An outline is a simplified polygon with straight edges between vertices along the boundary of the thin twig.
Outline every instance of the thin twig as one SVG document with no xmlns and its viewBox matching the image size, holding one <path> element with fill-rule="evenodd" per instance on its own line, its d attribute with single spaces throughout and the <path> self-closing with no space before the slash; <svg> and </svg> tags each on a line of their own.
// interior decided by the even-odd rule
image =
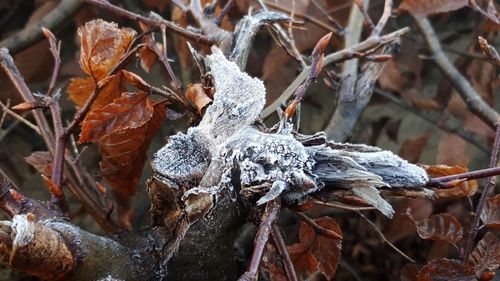
<svg viewBox="0 0 500 281">
<path fill-rule="evenodd" d="M 0 106 L 1 106 L 4 112 L 10 115 L 17 120 L 28 126 L 30 128 L 34 130 L 37 134 L 41 135 L 41 131 L 40 130 L 37 126 L 26 119 L 23 116 L 19 115 L 15 112 L 10 109 L 4 104 L 1 102 L 0 101 Z"/>
<path fill-rule="evenodd" d="M 376 208 L 374 207 L 358 206 L 354 206 L 338 203 L 327 202 L 323 202 L 318 200 L 313 200 L 314 204 L 328 207 L 342 210 L 349 211 L 361 211 L 372 210 L 376 210 Z"/>
<path fill-rule="evenodd" d="M 387 99 L 393 103 L 397 106 L 419 117 L 442 130 L 456 135 L 478 148 L 478 149 L 484 153 L 488 153 L 488 151 L 484 145 L 482 145 L 478 135 L 466 129 L 462 126 L 452 126 L 447 123 L 442 122 L 441 116 L 436 116 L 428 112 L 424 112 L 417 109 L 404 102 L 402 99 L 398 98 L 391 94 L 376 87 L 373 92 Z M 447 117 L 443 118 L 447 120 Z M 442 113 L 443 115 L 446 113 Z"/>
<path fill-rule="evenodd" d="M 316 234 L 327 237 L 333 239 L 343 239 L 343 237 L 339 234 L 331 230 L 324 228 L 316 223 L 315 221 L 308 216 L 300 212 L 295 212 L 295 213 L 299 218 L 310 226 L 316 233 Z"/>
<path fill-rule="evenodd" d="M 363 218 L 364 220 L 370 224 L 376 232 L 382 241 L 387 244 L 392 248 L 398 253 L 409 261 L 413 263 L 415 263 L 415 261 L 403 252 L 387 239 L 385 236 L 375 224 L 364 215 L 362 213 L 358 212 L 357 212 L 359 216 Z"/>
<path fill-rule="evenodd" d="M 277 198 L 277 200 L 273 200 L 267 203 L 264 213 L 261 220 L 257 234 L 255 240 L 255 244 L 251 259 L 249 265 L 248 270 L 240 277 L 239 281 L 253 280 L 257 280 L 259 267 L 262 256 L 270 235 L 272 227 L 279 214 L 280 209 L 281 205 Z"/>
<path fill-rule="evenodd" d="M 121 8 L 112 4 L 105 0 L 85 0 L 86 3 L 102 8 L 111 12 L 117 15 L 125 17 L 135 21 L 140 21 L 149 25 L 159 27 L 164 26 L 168 30 L 178 34 L 186 38 L 202 44 L 211 45 L 214 43 L 214 40 L 204 35 L 192 32 L 164 19 L 156 17 L 146 17 L 129 11 Z"/>
<path fill-rule="evenodd" d="M 486 184 L 483 189 L 481 196 L 473 216 L 472 222 L 470 226 L 469 234 L 464 245 L 461 252 L 461 257 L 463 261 L 467 260 L 472 250 L 474 243 L 479 227 L 480 221 L 480 217 L 483 211 L 486 201 L 495 185 L 495 176 L 490 176 L 487 180 Z M 500 148 L 500 119 L 496 124 L 496 131 L 494 143 L 493 148 L 491 154 L 489 166 L 491 168 L 496 167 L 498 162 L 498 155 Z"/>
<path fill-rule="evenodd" d="M 446 56 L 436 35 L 429 20 L 428 19 L 415 16 L 414 19 L 419 29 L 433 56 L 435 63 L 443 74 L 457 91 L 470 110 L 488 125 L 494 127 L 496 122 L 500 118 L 500 114 L 497 112 L 486 103 L 475 90 L 469 82 L 455 67 Z"/>
<path fill-rule="evenodd" d="M 49 106 L 52 118 L 55 138 L 55 144 L 52 174 L 51 179 L 55 186 L 60 189 L 62 188 L 64 164 L 65 144 L 65 138 L 62 137 L 64 132 L 60 107 L 58 100 L 61 93 L 57 92 L 54 98 L 52 98 L 59 72 L 61 62 L 60 55 L 61 41 L 58 41 L 55 36 L 50 30 L 43 28 L 42 30 L 50 45 L 50 50 L 54 60 L 54 65 L 52 75 L 47 93 L 46 95 L 51 99 Z M 64 197 L 64 194 L 61 189 L 56 195 L 51 189 L 51 203 L 65 211 L 69 210 Z"/>
<path fill-rule="evenodd" d="M 274 224 L 272 227 L 271 235 L 274 241 L 282 262 L 286 276 L 288 281 L 296 281 L 298 280 L 293 264 L 291 260 L 285 243 L 283 237 L 283 235 L 278 225 Z"/>
<path fill-rule="evenodd" d="M 336 27 L 335 28 L 328 24 L 321 21 L 314 17 L 312 17 L 306 14 L 299 13 L 295 13 L 295 17 L 296 16 L 306 21 L 310 22 L 319 27 L 329 32 L 333 32 L 334 33 L 339 34 L 343 33 L 343 28 L 340 24 L 336 23 Z M 287 13 L 291 13 L 291 11 L 287 8 L 280 5 L 272 1 L 264 1 L 265 5 L 271 7 L 272 9 Z"/>
<path fill-rule="evenodd" d="M 426 186 L 429 187 L 439 187 L 449 182 L 459 180 L 471 180 L 484 178 L 493 176 L 500 175 L 500 167 L 492 167 L 490 168 L 484 169 L 468 172 L 452 175 L 434 178 L 431 178 L 428 182 Z"/>
<path fill-rule="evenodd" d="M 42 30 L 42 27 L 53 30 L 56 30 L 72 17 L 80 8 L 85 0 L 66 0 L 61 2 L 54 9 L 36 23 L 28 26 L 20 32 L 1 41 L 0 42 L 0 47 L 5 47 L 13 54 L 14 54 L 40 41 L 44 38 Z"/>
<path fill-rule="evenodd" d="M 409 28 L 406 27 L 380 37 L 371 37 L 358 44 L 355 45 L 350 48 L 344 49 L 324 57 L 323 62 L 323 66 L 344 61 L 353 58 L 359 57 L 359 53 L 388 44 L 396 40 L 403 35 L 409 32 Z M 280 96 L 280 97 L 262 111 L 260 117 L 264 119 L 274 113 L 279 106 L 287 101 L 307 77 L 311 68 L 309 67 L 301 71 L 301 72 Z"/>
<path fill-rule="evenodd" d="M 219 14 L 214 19 L 215 25 L 216 23 L 219 27 L 221 25 L 224 18 L 227 14 L 235 5 L 235 0 L 228 0 L 225 5 L 221 10 Z"/>
<path fill-rule="evenodd" d="M 392 11 L 393 1 L 391 0 L 385 0 L 383 13 L 377 24 L 372 31 L 371 37 L 372 36 L 379 36 L 385 26 L 387 22 L 390 17 Z"/>
</svg>

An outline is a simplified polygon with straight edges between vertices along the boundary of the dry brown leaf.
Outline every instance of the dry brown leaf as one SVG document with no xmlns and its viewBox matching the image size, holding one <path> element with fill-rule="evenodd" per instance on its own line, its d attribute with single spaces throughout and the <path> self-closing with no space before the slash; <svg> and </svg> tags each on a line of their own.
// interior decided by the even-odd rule
<svg viewBox="0 0 500 281">
<path fill-rule="evenodd" d="M 409 218 L 413 221 L 418 234 L 420 238 L 424 239 L 445 241 L 451 243 L 455 243 L 462 239 L 463 233 L 463 229 L 459 221 L 454 217 L 448 214 L 437 214 L 422 220 L 415 221 L 410 215 Z"/>
<path fill-rule="evenodd" d="M 203 85 L 198 83 L 190 85 L 189 85 L 188 89 L 185 95 L 188 100 L 193 104 L 200 114 L 202 114 L 204 110 L 212 101 L 212 99 L 207 95 L 207 91 Z"/>
<path fill-rule="evenodd" d="M 382 89 L 393 91 L 398 93 L 402 93 L 401 92 L 405 83 L 405 78 L 402 74 L 399 66 L 395 60 L 390 60 L 384 65 L 383 69 L 380 73 L 379 77 L 377 81 Z"/>
<path fill-rule="evenodd" d="M 431 135 L 429 132 L 413 138 L 407 138 L 404 142 L 399 152 L 399 156 L 407 160 L 412 163 L 417 163 Z"/>
<path fill-rule="evenodd" d="M 474 267 L 476 272 L 476 276 L 481 276 L 484 271 L 495 271 L 500 265 L 500 242 L 494 233 L 488 231 L 484 236 L 477 244 L 473 251 L 471 253 L 468 260 Z"/>
<path fill-rule="evenodd" d="M 317 271 L 321 272 L 329 280 L 333 278 L 340 258 L 340 253 L 342 240 L 329 238 L 317 234 L 310 226 L 303 222 L 302 221 L 299 231 L 299 238 L 300 242 L 287 247 L 296 271 L 299 276 L 306 277 Z M 338 224 L 332 219 L 327 217 L 314 220 L 318 225 L 326 229 L 341 235 L 341 230 Z"/>
<path fill-rule="evenodd" d="M 140 57 L 141 65 L 142 69 L 148 73 L 150 72 L 154 64 L 157 60 L 158 58 L 157 54 L 153 51 L 147 46 L 145 46 L 141 48 L 140 53 Z"/>
<path fill-rule="evenodd" d="M 498 194 L 493 197 L 488 198 L 485 204 L 483 211 L 481 215 L 481 219 L 486 226 L 495 229 L 500 229 L 500 194 Z"/>
<path fill-rule="evenodd" d="M 98 109 L 108 104 L 114 99 L 119 97 L 121 93 L 125 91 L 126 87 L 122 72 L 121 71 L 116 74 L 105 78 L 99 84 L 101 88 L 98 96 L 92 106 L 92 109 Z M 91 95 L 93 94 L 95 88 L 95 84 L 91 76 L 84 78 L 72 78 L 68 87 L 67 90 L 70 99 L 79 107 L 83 106 Z"/>
<path fill-rule="evenodd" d="M 460 137 L 454 134 L 448 133 L 444 133 L 439 142 L 437 150 L 436 163 L 441 164 L 453 166 L 455 165 L 462 166 L 467 166 L 470 160 L 470 156 L 467 152 L 467 145 L 465 141 Z"/>
<path fill-rule="evenodd" d="M 123 93 L 121 97 L 115 99 L 110 103 L 98 109 L 90 111 L 84 120 L 81 127 L 82 128 L 80 136 L 79 143 L 87 142 L 91 141 L 95 142 L 99 141 L 104 137 L 118 131 L 130 129 L 135 129 L 149 122 L 154 112 L 153 101 L 147 97 L 146 93 L 142 92 L 140 93 Z"/>
<path fill-rule="evenodd" d="M 166 101 L 161 101 L 154 103 L 154 113 L 148 122 L 141 126 L 134 128 L 128 128 L 124 130 L 117 131 L 104 137 L 100 142 L 100 148 L 103 159 L 100 163 L 101 170 L 106 181 L 111 185 L 114 191 L 128 197 L 132 196 L 136 189 L 137 184 L 142 174 L 143 167 L 145 162 L 148 148 L 155 134 L 160 127 L 162 123 L 166 118 L 166 109 L 165 107 Z"/>
<path fill-rule="evenodd" d="M 424 219 L 428 217 L 432 214 L 433 210 L 433 205 L 431 201 L 423 199 L 415 198 L 417 199 L 404 199 L 397 203 L 395 210 L 395 216 L 389 221 L 387 223 L 384 228 L 384 234 L 388 240 L 394 243 L 411 235 L 415 233 L 412 221 L 408 217 L 405 213 L 409 212 L 414 220 L 420 220 Z"/>
<path fill-rule="evenodd" d="M 453 11 L 464 7 L 469 4 L 469 0 L 403 0 L 399 7 L 400 11 L 401 10 L 407 11 L 417 16 L 424 17 L 428 15 Z"/>
<path fill-rule="evenodd" d="M 417 276 L 417 281 L 471 281 L 476 280 L 473 267 L 458 260 L 441 258 L 439 259 L 435 259 L 427 263 L 419 272 Z"/>
<path fill-rule="evenodd" d="M 94 78 L 98 81 L 106 77 L 109 73 L 119 62 L 126 52 L 136 33 L 133 29 L 127 28 L 118 28 L 117 23 L 112 23 L 97 19 L 86 23 L 84 26 L 79 27 L 78 32 L 80 39 L 81 47 L 80 66 L 83 71 Z"/>
<path fill-rule="evenodd" d="M 451 198 L 470 197 L 474 195 L 477 191 L 478 187 L 477 181 L 475 180 L 465 181 L 460 180 L 456 181 L 447 183 L 447 188 L 439 188 L 433 189 L 436 193 L 437 198 Z M 430 177 L 440 177 L 463 173 L 468 172 L 468 168 L 459 166 L 435 165 L 423 165 L 423 167 L 426 171 Z"/>
</svg>

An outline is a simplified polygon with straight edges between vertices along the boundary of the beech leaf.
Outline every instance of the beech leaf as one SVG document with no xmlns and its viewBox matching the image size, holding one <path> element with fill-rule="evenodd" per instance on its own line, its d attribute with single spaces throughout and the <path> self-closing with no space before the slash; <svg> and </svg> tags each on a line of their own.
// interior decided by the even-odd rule
<svg viewBox="0 0 500 281">
<path fill-rule="evenodd" d="M 340 258 L 342 239 L 334 239 L 322 235 L 318 235 L 310 226 L 303 222 L 301 222 L 299 233 L 299 238 L 300 242 L 287 247 L 296 271 L 301 276 L 306 277 L 317 271 L 321 272 L 328 280 L 332 279 L 334 275 Z M 341 230 L 338 224 L 332 219 L 327 217 L 314 220 L 318 225 L 341 236 Z"/>
<path fill-rule="evenodd" d="M 435 259 L 429 262 L 421 269 L 417 275 L 417 281 L 471 281 L 476 280 L 473 267 L 469 264 L 465 264 L 458 260 L 441 258 L 439 259 Z"/>
<path fill-rule="evenodd" d="M 451 182 L 446 184 L 451 188 L 437 188 L 433 189 L 437 198 L 452 198 L 469 197 L 473 195 L 477 192 L 478 185 L 476 180 L 466 181 L 462 180 Z M 468 172 L 468 168 L 459 166 L 435 165 L 424 165 L 423 167 L 426 171 L 430 177 L 439 177 L 457 174 Z"/>
<path fill-rule="evenodd" d="M 80 39 L 81 47 L 80 66 L 83 71 L 94 78 L 98 81 L 106 77 L 109 73 L 119 62 L 126 52 L 136 33 L 133 29 L 127 28 L 118 28 L 117 23 L 111 23 L 98 19 L 87 22 L 84 26 L 79 27 L 78 32 Z"/>
<path fill-rule="evenodd" d="M 475 267 L 476 276 L 480 277 L 484 271 L 495 271 L 500 265 L 500 243 L 498 238 L 491 232 L 487 232 L 484 236 L 477 244 L 472 252 L 469 257 L 469 262 Z"/>
<path fill-rule="evenodd" d="M 500 194 L 498 194 L 493 197 L 488 198 L 484 206 L 484 207 L 483 211 L 481 215 L 481 219 L 486 226 L 492 228 L 496 229 L 500 229 Z"/>
<path fill-rule="evenodd" d="M 108 104 L 114 99 L 119 97 L 121 93 L 126 90 L 125 80 L 121 71 L 116 74 L 108 77 L 100 81 L 99 85 L 100 85 L 99 93 L 91 108 L 94 109 L 100 108 Z M 95 83 L 92 77 L 79 78 L 71 78 L 67 91 L 69 94 L 69 98 L 79 107 L 83 106 L 91 95 L 92 95 L 95 89 Z"/>
<path fill-rule="evenodd" d="M 137 184 L 141 176 L 145 161 L 146 161 L 147 151 L 154 135 L 161 126 L 162 122 L 166 119 L 166 110 L 165 105 L 167 101 L 164 100 L 153 103 L 154 112 L 149 120 L 141 126 L 135 127 L 127 127 L 126 129 L 116 131 L 103 137 L 100 142 L 100 148 L 103 159 L 100 163 L 101 170 L 105 179 L 111 186 L 114 191 L 128 197 L 132 196 L 136 189 Z"/>
<path fill-rule="evenodd" d="M 107 105 L 99 109 L 89 112 L 82 124 L 82 129 L 79 141 L 81 143 L 91 141 L 97 142 L 107 135 L 111 134 L 114 132 L 127 129 L 135 129 L 149 122 L 154 112 L 153 101 L 147 97 L 147 93 L 141 92 L 139 93 L 123 93 L 121 97 L 115 99 Z"/>
<path fill-rule="evenodd" d="M 462 239 L 463 233 L 463 229 L 460 223 L 456 218 L 451 215 L 447 214 L 437 214 L 422 220 L 415 221 L 411 216 L 408 217 L 413 221 L 419 236 L 422 239 L 446 241 L 450 243 L 455 243 Z"/>
</svg>

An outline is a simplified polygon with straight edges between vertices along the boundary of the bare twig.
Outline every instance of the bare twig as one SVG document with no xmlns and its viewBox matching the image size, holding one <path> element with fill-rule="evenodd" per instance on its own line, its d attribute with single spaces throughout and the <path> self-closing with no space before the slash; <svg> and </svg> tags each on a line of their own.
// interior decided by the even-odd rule
<svg viewBox="0 0 500 281">
<path fill-rule="evenodd" d="M 302 213 L 298 212 L 294 213 L 303 221 L 309 225 L 316 233 L 316 234 L 327 237 L 331 239 L 343 239 L 343 237 L 339 234 L 331 230 L 324 228 L 316 223 L 315 221 L 306 215 Z"/>
<path fill-rule="evenodd" d="M 332 26 L 306 14 L 298 13 L 294 13 L 294 15 L 306 21 L 310 22 L 319 27 L 320 27 L 326 31 L 331 32 L 338 34 L 344 33 L 343 32 L 343 28 L 338 22 L 334 21 L 334 23 L 335 27 L 332 27 Z M 291 14 L 291 11 L 287 8 L 282 6 L 275 2 L 271 1 L 264 1 L 265 5 L 271 7 L 272 9 Z"/>
<path fill-rule="evenodd" d="M 403 252 L 387 239 L 385 236 L 375 224 L 364 215 L 362 213 L 358 212 L 357 212 L 359 216 L 363 218 L 376 232 L 382 241 L 388 245 L 398 253 L 409 261 L 413 263 L 415 263 L 415 261 Z"/>
<path fill-rule="evenodd" d="M 273 200 L 267 203 L 264 213 L 261 220 L 257 234 L 255 240 L 255 244 L 251 259 L 249 265 L 248 270 L 241 276 L 239 280 L 242 281 L 257 280 L 259 267 L 260 263 L 264 250 L 269 238 L 272 228 L 272 226 L 277 218 L 280 210 L 281 205 L 277 198 L 277 200 Z"/>
<path fill-rule="evenodd" d="M 440 129 L 449 133 L 455 134 L 476 147 L 481 151 L 488 154 L 488 151 L 484 145 L 482 145 L 478 135 L 477 134 L 467 130 L 462 126 L 453 126 L 446 123 L 442 122 L 442 116 L 433 114 L 429 112 L 420 111 L 406 103 L 401 99 L 396 97 L 389 93 L 381 90 L 376 87 L 373 92 L 387 99 L 399 107 L 407 111 L 412 113 Z"/>
<path fill-rule="evenodd" d="M 391 0 L 385 0 L 383 13 L 377 24 L 372 31 L 371 37 L 372 36 L 379 36 L 386 24 L 391 14 L 392 10 L 393 1 Z"/>
<path fill-rule="evenodd" d="M 63 135 L 64 130 L 61 115 L 59 103 L 58 102 L 59 94 L 58 92 L 54 98 L 52 98 L 55 86 L 58 76 L 61 62 L 60 55 L 61 41 L 58 41 L 54 35 L 50 30 L 43 28 L 42 30 L 50 45 L 50 50 L 54 59 L 54 64 L 53 71 L 48 90 L 46 95 L 52 99 L 49 105 L 52 117 L 55 139 L 55 144 L 53 166 L 51 180 L 55 184 L 56 188 L 60 189 L 58 193 L 54 194 L 53 190 L 49 188 L 51 192 L 51 203 L 61 208 L 61 210 L 68 210 L 62 189 L 64 163 L 65 145 L 65 139 Z"/>
<path fill-rule="evenodd" d="M 419 29 L 433 56 L 434 61 L 442 73 L 450 82 L 460 95 L 467 105 L 470 110 L 481 119 L 490 126 L 493 127 L 500 117 L 500 115 L 483 100 L 468 81 L 455 67 L 449 60 L 444 53 L 440 43 L 434 31 L 430 22 L 427 18 L 413 17 Z"/>
<path fill-rule="evenodd" d="M 288 253 L 288 251 L 285 243 L 283 237 L 283 235 L 278 225 L 274 224 L 272 227 L 272 231 L 271 233 L 272 237 L 282 261 L 285 273 L 288 281 L 297 281 L 298 279 L 292 262 Z"/>
<path fill-rule="evenodd" d="M 221 10 L 219 14 L 214 19 L 215 25 L 216 23 L 219 27 L 220 26 L 224 18 L 227 14 L 235 5 L 235 0 L 228 0 L 225 5 Z"/>
<path fill-rule="evenodd" d="M 314 204 L 342 210 L 349 211 L 357 211 L 376 210 L 376 208 L 375 207 L 357 206 L 353 206 L 340 203 L 324 202 L 318 200 L 314 200 Z"/>
<path fill-rule="evenodd" d="M 380 37 L 372 37 L 367 39 L 362 42 L 351 47 L 325 56 L 323 62 L 323 66 L 325 66 L 333 63 L 337 63 L 354 58 L 359 57 L 359 53 L 388 44 L 395 41 L 401 36 L 405 34 L 410 30 L 406 27 Z M 261 118 L 266 118 L 276 111 L 280 105 L 286 102 L 293 94 L 297 88 L 307 77 L 311 67 L 302 70 L 301 72 L 280 96 L 280 97 L 262 111 Z"/>
<path fill-rule="evenodd" d="M 65 0 L 67 1 L 62 1 L 49 13 L 38 22 L 25 28 L 20 32 L 12 36 L 5 39 L 0 42 L 0 47 L 5 47 L 13 54 L 14 54 L 22 50 L 43 39 L 42 27 L 49 29 L 56 30 L 73 16 L 80 8 L 84 1 L 85 0 Z"/>
<path fill-rule="evenodd" d="M 165 26 L 166 29 L 196 42 L 208 45 L 212 45 L 214 42 L 212 39 L 204 35 L 192 32 L 177 25 L 169 21 L 155 17 L 146 17 L 129 11 L 121 8 L 112 4 L 105 0 L 84 0 L 86 3 L 102 8 L 120 16 L 128 18 L 135 21 L 140 21 L 149 25 L 158 27 Z"/>
<path fill-rule="evenodd" d="M 459 180 L 470 180 L 484 178 L 493 176 L 500 175 L 500 167 L 493 167 L 484 169 L 468 172 L 452 175 L 434 178 L 430 179 L 427 184 L 428 187 L 439 187 L 449 182 Z"/>
<path fill-rule="evenodd" d="M 287 107 L 285 111 L 285 117 L 288 119 L 292 118 L 298 106 L 302 100 L 304 96 L 306 91 L 309 87 L 313 81 L 315 81 L 321 72 L 323 68 L 324 51 L 329 44 L 332 34 L 333 33 L 329 33 L 321 38 L 317 43 L 312 53 L 312 60 L 310 70 L 306 80 L 296 89 L 295 94 L 295 98 Z"/>
<path fill-rule="evenodd" d="M 495 176 L 490 176 L 487 180 L 486 184 L 483 189 L 481 196 L 473 216 L 473 219 L 471 223 L 467 238 L 461 251 L 461 256 L 462 260 L 466 261 L 471 253 L 477 233 L 479 228 L 480 222 L 480 217 L 483 211 L 486 201 L 495 185 Z M 496 124 L 496 130 L 495 139 L 493 147 L 491 154 L 489 166 L 491 168 L 496 167 L 498 162 L 498 155 L 500 148 L 500 119 Z"/>
<path fill-rule="evenodd" d="M 345 100 L 354 95 L 355 86 L 358 78 L 358 73 L 359 59 L 354 59 L 346 61 L 342 66 L 342 71 L 340 75 L 342 83 L 336 95 L 336 101 L 337 105 L 336 110 L 339 110 L 342 105 L 342 101 Z M 348 31 L 345 37 L 344 48 L 350 48 L 359 43 L 363 27 L 363 15 L 360 10 L 356 5 L 352 5 L 349 17 L 347 28 Z M 325 132 L 329 138 L 336 140 L 341 138 L 337 134 L 340 130 L 329 129 L 335 127 L 328 125 Z M 332 118 L 329 122 L 329 124 L 337 122 Z M 367 0 L 363 5 L 369 5 L 369 0 Z"/>
<path fill-rule="evenodd" d="M 32 129 L 38 134 L 41 135 L 41 131 L 40 130 L 37 126 L 26 119 L 22 116 L 19 115 L 15 112 L 10 109 L 4 104 L 1 102 L 0 101 L 0 106 L 3 109 L 4 113 L 11 115 L 12 117 L 26 125 Z"/>
</svg>

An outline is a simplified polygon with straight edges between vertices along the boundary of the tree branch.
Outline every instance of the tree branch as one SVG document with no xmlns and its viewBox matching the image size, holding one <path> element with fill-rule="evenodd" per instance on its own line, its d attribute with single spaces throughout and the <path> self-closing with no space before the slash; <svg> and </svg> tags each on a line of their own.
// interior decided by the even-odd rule
<svg viewBox="0 0 500 281">
<path fill-rule="evenodd" d="M 427 18 L 423 18 L 415 16 L 414 19 L 422 36 L 427 44 L 437 66 L 443 74 L 450 82 L 457 91 L 466 104 L 469 109 L 489 126 L 494 128 L 497 121 L 500 117 L 500 114 L 497 112 L 486 103 L 474 89 L 468 81 L 455 67 L 449 60 L 444 53 L 440 43 L 434 31 L 430 22 Z"/>
<path fill-rule="evenodd" d="M 406 27 L 380 37 L 371 37 L 358 44 L 355 45 L 350 48 L 344 49 L 324 57 L 323 66 L 348 60 L 354 58 L 359 57 L 359 54 L 375 48 L 379 48 L 381 45 L 385 45 L 399 39 L 399 37 L 409 32 L 409 28 Z M 284 103 L 292 96 L 296 89 L 307 77 L 311 67 L 309 67 L 302 70 L 301 72 L 280 96 L 280 97 L 264 109 L 260 115 L 261 118 L 265 119 L 277 110 L 280 105 Z"/>
<path fill-rule="evenodd" d="M 20 32 L 12 36 L 0 41 L 0 46 L 8 49 L 12 55 L 24 49 L 43 39 L 42 27 L 53 30 L 56 30 L 75 14 L 83 4 L 84 0 L 66 0 L 61 2 L 55 8 L 38 22 L 25 28 Z"/>
<path fill-rule="evenodd" d="M 479 201 L 475 211 L 473 217 L 468 234 L 463 247 L 460 254 L 463 261 L 467 260 L 472 250 L 477 233 L 479 229 L 480 221 L 480 217 L 483 211 L 486 201 L 495 185 L 495 176 L 491 176 L 487 178 L 486 186 L 485 184 Z M 496 131 L 494 143 L 493 148 L 491 154 L 489 166 L 491 168 L 496 167 L 498 163 L 498 154 L 500 150 L 500 120 L 498 120 L 496 124 Z"/>
</svg>

